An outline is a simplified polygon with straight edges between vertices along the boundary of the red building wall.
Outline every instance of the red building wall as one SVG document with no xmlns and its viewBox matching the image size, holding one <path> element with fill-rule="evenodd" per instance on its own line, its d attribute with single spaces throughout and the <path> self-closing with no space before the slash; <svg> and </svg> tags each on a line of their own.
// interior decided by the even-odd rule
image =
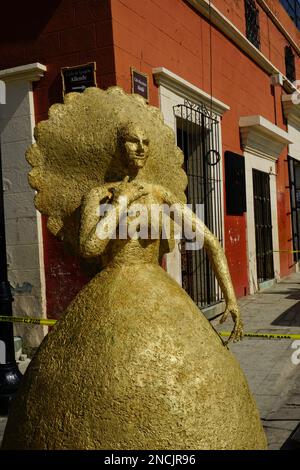
<svg viewBox="0 0 300 470">
<path fill-rule="evenodd" d="M 285 75 L 285 66 L 283 49 L 289 42 L 273 21 L 270 15 L 262 8 L 261 4 L 264 3 L 270 9 L 272 13 L 299 47 L 300 41 L 300 32 L 288 15 L 279 0 L 263 0 L 257 3 L 257 7 L 259 11 L 260 35 L 261 52 Z M 244 0 L 214 0 L 213 4 L 246 36 L 245 11 L 245 5 Z M 296 61 L 296 68 L 299 77 L 300 69 L 300 59 L 298 54 L 294 50 Z"/>
<path fill-rule="evenodd" d="M 131 87 L 130 69 L 131 65 L 151 75 L 154 67 L 163 66 L 207 92 L 224 102 L 230 106 L 230 110 L 223 115 L 222 124 L 223 149 L 241 153 L 238 122 L 241 116 L 259 114 L 286 130 L 281 108 L 281 89 L 276 89 L 272 92 L 268 75 L 219 32 L 197 13 L 185 2 L 178 0 L 145 0 L 141 3 L 137 0 L 112 0 L 112 13 L 117 83 L 129 92 Z M 233 281 L 238 296 L 246 295 L 248 288 L 246 237 L 246 216 L 225 216 L 225 248 Z M 278 165 L 278 217 L 281 250 L 291 249 L 291 230 L 286 152 L 283 152 Z M 284 46 L 288 43 L 260 8 L 262 39 L 262 50 L 285 74 L 284 57 Z M 213 2 L 245 33 L 244 3 L 231 0 Z M 287 253 L 281 253 L 281 274 L 285 275 L 293 268 L 292 257 Z M 150 85 L 150 100 L 153 105 L 158 105 L 158 91 L 153 81 Z M 212 85 L 210 79 L 210 36 L 212 51 Z M 286 14 L 279 4 L 281 17 Z M 269 51 L 269 44 L 273 45 Z M 295 36 L 299 37 L 298 30 Z"/>
<path fill-rule="evenodd" d="M 0 68 L 2 69 L 35 62 L 39 62 L 47 66 L 47 72 L 42 80 L 33 84 L 35 113 L 36 122 L 47 118 L 49 108 L 53 103 L 62 102 L 62 94 L 61 67 L 73 66 L 93 61 L 97 64 L 97 83 L 102 89 L 115 84 L 114 54 L 112 33 L 110 0 L 42 0 L 28 0 L 24 2 L 12 2 L 1 8 L 0 51 Z M 43 218 L 44 253 L 46 285 L 47 313 L 49 317 L 58 317 L 88 279 L 88 275 L 81 267 L 78 259 L 66 252 L 63 244 L 54 238 L 46 228 L 46 218 Z"/>
<path fill-rule="evenodd" d="M 16 20 L 14 1 L 5 14 L 6 27 L 0 31 L 0 65 L 1 69 L 33 62 L 41 62 L 47 66 L 45 77 L 34 85 L 34 96 L 36 121 L 47 119 L 47 110 L 52 103 L 62 101 L 61 67 L 76 65 L 92 61 L 97 62 L 97 85 L 103 88 L 116 84 L 122 86 L 127 92 L 131 91 L 130 66 L 134 67 L 148 74 L 150 78 L 150 104 L 159 106 L 158 89 L 151 77 L 153 67 L 163 66 L 229 105 L 230 109 L 222 118 L 223 149 L 241 153 L 238 122 L 240 116 L 259 114 L 286 130 L 281 109 L 281 88 L 276 88 L 273 96 L 268 75 L 226 38 L 197 13 L 185 0 L 43 0 L 43 14 L 36 14 L 40 9 L 40 1 L 30 0 L 22 3 Z M 61 243 L 54 239 L 44 227 L 46 280 L 48 316 L 56 316 L 68 303 L 87 279 L 75 258 L 64 253 Z M 225 248 L 237 296 L 246 295 L 248 287 L 246 237 L 246 216 L 225 216 Z M 291 234 L 286 151 L 277 164 L 278 218 L 281 250 L 291 249 Z M 260 7 L 262 52 L 284 73 L 284 47 L 288 42 Z M 245 29 L 244 2 L 233 0 L 213 0 L 214 4 L 244 33 Z M 299 33 L 277 0 L 266 1 L 299 44 Z M 287 253 L 281 253 L 281 276 L 293 269 L 292 256 Z M 296 57 L 297 69 L 300 75 L 299 56 Z M 9 25 L 14 24 L 13 32 Z M 213 79 L 211 84 L 211 65 Z"/>
</svg>

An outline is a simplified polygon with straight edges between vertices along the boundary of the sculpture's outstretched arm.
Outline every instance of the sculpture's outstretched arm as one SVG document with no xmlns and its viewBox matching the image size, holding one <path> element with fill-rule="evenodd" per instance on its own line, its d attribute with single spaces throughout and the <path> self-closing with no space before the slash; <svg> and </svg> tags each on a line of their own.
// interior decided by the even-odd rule
<svg viewBox="0 0 300 470">
<path fill-rule="evenodd" d="M 200 239 L 204 240 L 204 248 L 205 248 L 217 279 L 224 296 L 226 304 L 226 310 L 221 318 L 220 322 L 224 322 L 230 313 L 234 322 L 234 327 L 228 341 L 233 340 L 237 341 L 243 337 L 243 328 L 240 316 L 240 312 L 233 287 L 229 270 L 225 254 L 218 240 L 198 217 L 185 205 L 179 202 L 174 195 L 167 191 L 162 187 L 156 185 L 155 189 L 161 196 L 166 203 L 174 208 L 174 212 L 177 212 L 177 215 L 187 222 L 189 222 L 192 229 Z"/>
</svg>

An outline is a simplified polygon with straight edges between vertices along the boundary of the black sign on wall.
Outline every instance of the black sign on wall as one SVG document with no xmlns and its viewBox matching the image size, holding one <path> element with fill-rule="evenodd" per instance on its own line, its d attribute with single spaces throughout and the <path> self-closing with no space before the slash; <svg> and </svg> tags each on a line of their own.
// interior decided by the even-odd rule
<svg viewBox="0 0 300 470">
<path fill-rule="evenodd" d="M 149 99 L 149 94 L 148 77 L 147 75 L 143 73 L 138 71 L 132 67 L 131 66 L 132 87 L 132 93 L 138 94 L 142 96 L 148 101 Z"/>
<path fill-rule="evenodd" d="M 246 196 L 245 173 L 245 162 L 244 157 L 238 154 L 226 150 L 225 155 L 225 177 L 226 199 L 226 211 L 228 215 L 243 215 L 244 212 L 246 212 Z"/>
<path fill-rule="evenodd" d="M 73 67 L 66 67 L 61 69 L 62 78 L 63 84 L 63 93 L 76 92 L 82 92 L 88 87 L 96 87 L 96 66 L 95 62 L 86 64 Z"/>
</svg>

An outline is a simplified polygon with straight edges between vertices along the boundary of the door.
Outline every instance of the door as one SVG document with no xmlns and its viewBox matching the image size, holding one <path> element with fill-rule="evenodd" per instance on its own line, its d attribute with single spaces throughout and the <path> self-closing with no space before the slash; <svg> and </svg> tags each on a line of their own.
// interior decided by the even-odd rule
<svg viewBox="0 0 300 470">
<path fill-rule="evenodd" d="M 272 231 L 271 206 L 270 193 L 270 179 L 269 174 L 264 172 L 253 169 L 253 186 L 254 206 L 255 228 L 256 250 L 257 276 L 258 284 L 274 278 L 273 248 Z"/>
<path fill-rule="evenodd" d="M 289 168 L 290 194 L 291 204 L 291 209 L 292 229 L 293 239 L 294 261 L 296 262 L 300 260 L 300 162 L 288 156 Z"/>
</svg>

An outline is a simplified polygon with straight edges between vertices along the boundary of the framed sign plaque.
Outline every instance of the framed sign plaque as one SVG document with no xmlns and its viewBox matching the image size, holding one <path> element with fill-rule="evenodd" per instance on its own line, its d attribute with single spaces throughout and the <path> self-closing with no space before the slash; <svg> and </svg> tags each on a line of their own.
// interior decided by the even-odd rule
<svg viewBox="0 0 300 470">
<path fill-rule="evenodd" d="M 147 100 L 145 101 L 149 101 L 149 90 L 148 79 L 148 75 L 139 71 L 132 67 L 131 67 L 132 89 L 132 93 L 138 94 L 142 96 Z"/>
<path fill-rule="evenodd" d="M 73 67 L 65 67 L 61 69 L 62 80 L 63 86 L 63 94 L 71 92 L 82 92 L 88 87 L 93 87 L 97 86 L 96 81 L 96 65 L 95 61 L 90 63 Z"/>
</svg>

